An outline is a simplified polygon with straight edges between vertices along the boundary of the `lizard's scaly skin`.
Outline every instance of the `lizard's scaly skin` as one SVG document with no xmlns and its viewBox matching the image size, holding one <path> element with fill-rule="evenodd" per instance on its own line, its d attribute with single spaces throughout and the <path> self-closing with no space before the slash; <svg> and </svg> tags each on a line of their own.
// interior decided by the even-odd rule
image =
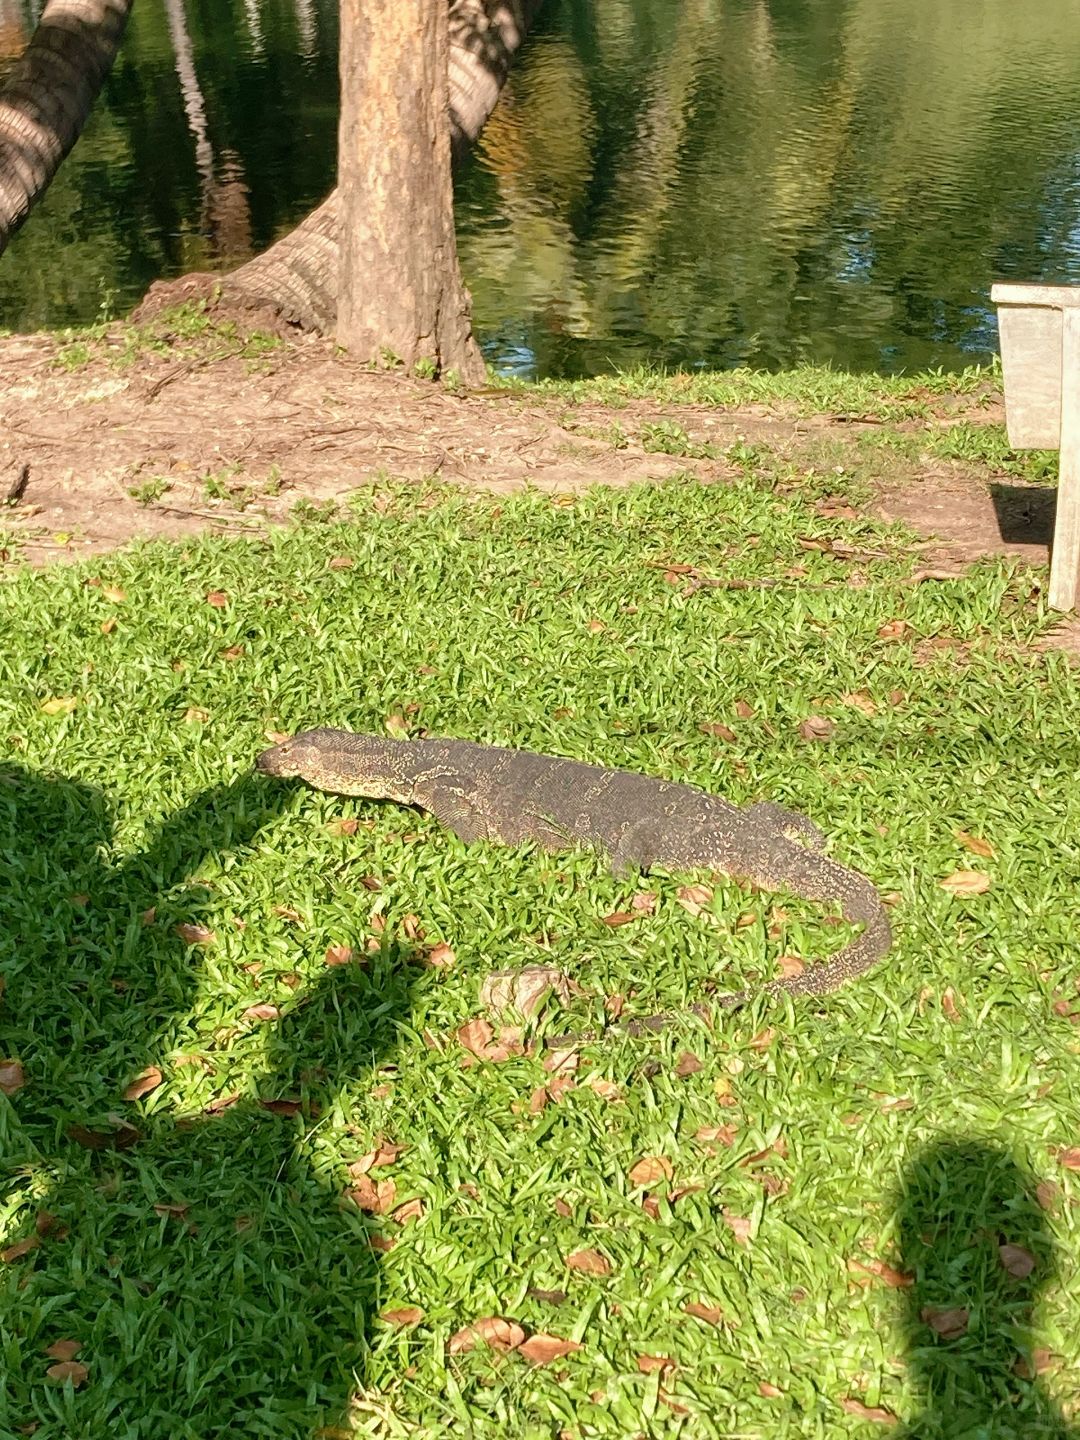
<svg viewBox="0 0 1080 1440">
<path fill-rule="evenodd" d="M 805 899 L 838 901 L 847 920 L 864 925 L 861 935 L 832 958 L 762 987 L 765 994 L 820 995 L 864 971 L 891 947 L 891 929 L 878 892 L 867 878 L 821 854 L 822 835 L 807 818 L 769 802 L 743 808 L 692 786 L 565 759 L 447 739 L 403 741 L 330 729 L 307 730 L 263 753 L 256 762 L 260 772 L 281 777 L 299 776 L 316 788 L 334 793 L 397 801 L 431 813 L 466 842 L 485 840 L 517 845 L 532 841 L 554 851 L 589 844 L 607 851 L 617 873 L 658 864 L 674 869 L 712 869 L 773 890 L 785 889 Z M 742 992 L 719 998 L 728 1007 L 745 1003 L 751 996 Z"/>
</svg>

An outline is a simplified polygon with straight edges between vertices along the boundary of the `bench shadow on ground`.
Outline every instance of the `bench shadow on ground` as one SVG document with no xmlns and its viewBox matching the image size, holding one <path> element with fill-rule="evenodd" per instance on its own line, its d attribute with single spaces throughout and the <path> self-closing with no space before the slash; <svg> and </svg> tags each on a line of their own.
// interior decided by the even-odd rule
<svg viewBox="0 0 1080 1440">
<path fill-rule="evenodd" d="M 1032 1178 L 1003 1150 L 981 1142 L 942 1140 L 929 1144 L 907 1168 L 899 1198 L 898 1219 L 903 1268 L 915 1281 L 904 1293 L 905 1313 L 903 1323 L 906 1367 L 915 1418 L 898 1432 L 906 1440 L 1028 1440 L 1076 1440 L 1080 1433 L 1062 1415 L 1034 1372 L 1033 1354 L 1042 1344 L 1032 1327 L 1039 1293 L 1053 1287 L 1056 1272 L 1053 1245 Z M 1015 1273 L 1006 1268 L 1000 1246 L 1020 1247 L 1004 1256 Z M 1025 1277 L 1025 1254 L 1035 1262 Z M 930 1323 L 935 1317 L 942 1336 Z"/>
<path fill-rule="evenodd" d="M 377 1293 L 377 1268 L 361 1215 L 340 1208 L 341 1177 L 310 1140 L 344 1088 L 390 1060 L 408 996 L 410 966 L 388 962 L 376 976 L 353 966 L 333 969 L 295 996 L 270 1035 L 256 1090 L 216 1115 L 122 1101 L 125 1085 L 148 1064 L 168 1070 L 200 990 L 213 984 L 212 957 L 179 941 L 170 925 L 142 923 L 142 912 L 161 903 L 210 856 L 242 853 L 286 802 L 289 790 L 253 776 L 206 792 L 162 825 L 144 852 L 111 865 L 112 826 L 102 795 L 79 782 L 2 763 L 0 777 L 0 1058 L 18 1057 L 27 1081 L 9 1100 L 0 1093 L 0 1223 L 4 1247 L 26 1239 L 37 1247 L 0 1265 L 0 1343 L 6 1374 L 0 1393 L 0 1434 L 101 1437 L 305 1436 L 340 1419 L 363 1376 L 365 1336 Z M 61 1339 L 79 1340 L 90 1377 L 78 1392 L 46 1383 L 47 1347 Z M 301 1113 L 275 1114 L 260 1101 L 300 1098 Z M 216 1075 L 214 1093 L 228 1086 L 228 1076 Z"/>
<path fill-rule="evenodd" d="M 1057 498 L 1056 488 L 1028 485 L 1011 485 L 996 481 L 990 487 L 991 498 L 1002 542 L 1009 546 L 1050 546 L 1053 536 Z"/>
</svg>

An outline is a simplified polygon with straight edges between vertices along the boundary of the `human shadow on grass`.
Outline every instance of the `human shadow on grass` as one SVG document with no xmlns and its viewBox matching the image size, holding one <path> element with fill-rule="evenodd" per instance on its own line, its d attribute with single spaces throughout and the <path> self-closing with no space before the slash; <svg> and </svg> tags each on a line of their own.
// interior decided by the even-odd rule
<svg viewBox="0 0 1080 1440">
<path fill-rule="evenodd" d="M 227 1058 L 188 1024 L 210 961 L 175 936 L 174 921 L 196 919 L 209 894 L 186 883 L 206 857 L 242 851 L 288 799 L 289 790 L 254 777 L 208 791 L 163 824 L 143 852 L 112 865 L 112 826 L 102 795 L 83 784 L 0 764 L 0 1057 L 20 1060 L 26 1082 L 0 1103 L 0 1220 L 5 1246 L 27 1247 L 0 1265 L 0 1434 L 35 1433 L 39 1440 L 123 1436 L 135 1440 L 203 1440 L 220 1435 L 300 1437 L 339 1419 L 362 1376 L 366 1333 L 377 1286 L 376 1261 L 361 1214 L 341 1208 L 337 1158 L 318 1155 L 319 1126 L 348 1087 L 362 1081 L 391 1057 L 409 989 L 408 969 L 391 950 L 361 966 L 332 969 L 281 1005 L 284 1017 L 267 1025 L 263 1068 L 254 1086 L 218 1113 L 206 1113 L 205 1100 L 228 1089 Z M 208 1083 L 184 1111 L 121 1098 L 132 1077 L 186 1049 L 200 1049 Z M 79 1389 L 47 1382 L 48 1346 L 74 1340 L 89 1374 Z"/>
<path fill-rule="evenodd" d="M 1033 1181 L 1005 1151 L 983 1142 L 939 1140 L 921 1152 L 907 1170 L 899 1202 L 899 1233 L 904 1270 L 914 1278 L 907 1291 L 904 1327 L 909 1377 L 919 1413 L 900 1433 L 909 1440 L 1035 1440 L 1076 1440 L 1080 1433 L 1065 1420 L 1038 1378 L 1040 1342 L 1032 1328 L 1037 1293 L 1053 1284 L 1056 1269 L 1052 1242 Z"/>
</svg>

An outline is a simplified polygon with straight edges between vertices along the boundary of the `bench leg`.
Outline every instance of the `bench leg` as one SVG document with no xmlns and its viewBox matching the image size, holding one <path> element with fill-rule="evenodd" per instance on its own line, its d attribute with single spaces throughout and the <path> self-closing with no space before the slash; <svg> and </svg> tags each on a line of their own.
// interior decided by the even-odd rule
<svg viewBox="0 0 1080 1440">
<path fill-rule="evenodd" d="M 1075 610 L 1080 599 L 1080 308 L 1069 306 L 1062 310 L 1062 394 L 1057 507 L 1051 558 L 1049 604 L 1052 609 L 1063 611 Z"/>
</svg>

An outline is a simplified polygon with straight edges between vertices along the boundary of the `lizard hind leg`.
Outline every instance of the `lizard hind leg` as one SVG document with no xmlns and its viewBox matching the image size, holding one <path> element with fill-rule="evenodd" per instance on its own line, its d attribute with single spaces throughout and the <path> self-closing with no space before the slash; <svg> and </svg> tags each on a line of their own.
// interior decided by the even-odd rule
<svg viewBox="0 0 1080 1440">
<path fill-rule="evenodd" d="M 749 806 L 746 813 L 751 816 L 762 820 L 786 838 L 817 851 L 824 851 L 827 843 L 825 835 L 814 822 L 802 814 L 770 801 L 762 801 Z"/>
</svg>

